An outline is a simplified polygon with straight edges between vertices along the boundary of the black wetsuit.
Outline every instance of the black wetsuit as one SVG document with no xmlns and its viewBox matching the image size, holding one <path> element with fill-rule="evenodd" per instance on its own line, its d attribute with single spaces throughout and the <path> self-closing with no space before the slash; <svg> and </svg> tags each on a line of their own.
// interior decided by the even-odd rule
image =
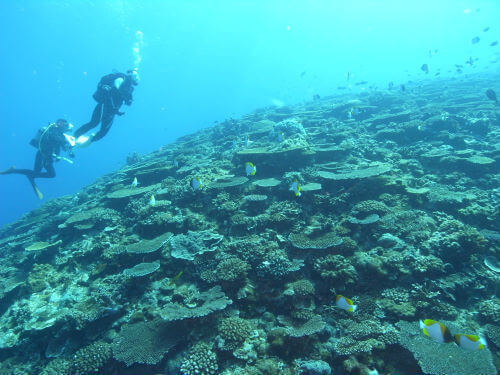
<svg viewBox="0 0 500 375">
<path fill-rule="evenodd" d="M 101 129 L 93 136 L 92 141 L 96 141 L 105 136 L 111 127 L 115 114 L 124 115 L 119 110 L 122 104 L 131 105 L 132 101 L 133 84 L 130 76 L 123 73 L 114 73 L 102 77 L 98 85 L 97 90 L 92 97 L 99 103 L 95 107 L 90 122 L 86 123 L 76 130 L 74 134 L 77 138 L 96 126 L 101 122 Z M 114 83 L 117 78 L 123 78 L 123 81 L 119 88 L 116 88 Z"/>
<path fill-rule="evenodd" d="M 53 123 L 40 129 L 35 137 L 30 142 L 30 144 L 38 149 L 35 158 L 33 170 L 27 169 L 19 169 L 12 167 L 0 174 L 21 174 L 26 175 L 37 195 L 41 198 L 41 194 L 36 185 L 34 179 L 37 178 L 52 178 L 56 176 L 56 173 L 53 165 L 54 159 L 58 157 L 60 154 L 61 149 L 67 150 L 71 147 L 64 135 L 65 128 L 59 127 Z M 46 171 L 42 172 L 43 168 Z"/>
</svg>

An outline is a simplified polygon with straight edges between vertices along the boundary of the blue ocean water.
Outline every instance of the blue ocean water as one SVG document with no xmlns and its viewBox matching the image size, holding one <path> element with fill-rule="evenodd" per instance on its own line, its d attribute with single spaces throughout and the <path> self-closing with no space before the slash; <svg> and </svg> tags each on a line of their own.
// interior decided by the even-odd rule
<svg viewBox="0 0 500 375">
<path fill-rule="evenodd" d="M 0 224 L 11 222 L 50 198 L 74 193 L 100 176 L 121 167 L 130 152 L 148 153 L 181 136 L 230 117 L 236 117 L 258 107 L 291 104 L 336 92 L 339 86 L 345 86 L 354 93 L 374 87 L 385 88 L 391 80 L 397 85 L 408 81 L 429 80 L 458 75 L 454 64 L 464 65 L 463 74 L 482 72 L 498 73 L 499 49 L 488 44 L 500 38 L 498 23 L 500 9 L 497 1 L 289 1 L 96 1 L 19 0 L 0 2 L 0 48 L 2 52 L 0 88 L 0 170 L 13 165 L 22 168 L 32 167 L 35 149 L 27 144 L 40 127 L 62 116 L 77 126 L 88 121 L 95 103 L 91 97 L 100 78 L 114 69 L 123 71 L 137 66 L 142 79 L 134 94 L 134 102 L 123 117 L 119 117 L 106 137 L 89 148 L 78 151 L 73 166 L 62 161 L 56 164 L 57 178 L 37 181 L 46 198 L 39 202 L 24 177 L 18 175 L 0 176 Z M 426 74 L 419 68 L 427 63 L 431 72 Z M 478 60 L 471 66 L 464 63 L 471 57 Z M 470 43 L 475 36 L 480 38 L 480 43 Z"/>
</svg>

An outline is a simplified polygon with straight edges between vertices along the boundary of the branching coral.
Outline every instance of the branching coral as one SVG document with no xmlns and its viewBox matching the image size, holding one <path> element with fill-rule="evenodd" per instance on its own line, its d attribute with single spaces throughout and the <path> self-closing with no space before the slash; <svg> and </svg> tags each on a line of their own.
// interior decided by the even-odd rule
<svg viewBox="0 0 500 375">
<path fill-rule="evenodd" d="M 210 344 L 204 342 L 200 342 L 193 346 L 187 354 L 182 363 L 180 371 L 184 375 L 216 375 L 218 368 L 217 357 Z"/>
</svg>

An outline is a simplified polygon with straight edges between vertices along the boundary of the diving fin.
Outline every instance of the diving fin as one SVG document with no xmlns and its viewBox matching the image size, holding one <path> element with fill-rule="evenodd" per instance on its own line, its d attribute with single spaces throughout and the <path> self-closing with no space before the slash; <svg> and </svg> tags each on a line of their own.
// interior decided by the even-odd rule
<svg viewBox="0 0 500 375">
<path fill-rule="evenodd" d="M 4 171 L 1 171 L 0 174 L 1 175 L 11 174 L 14 173 L 15 169 L 16 169 L 15 166 L 11 166 L 11 167 Z"/>
<path fill-rule="evenodd" d="M 37 196 L 40 200 L 43 199 L 43 195 L 41 191 L 40 191 L 36 185 L 34 187 L 35 192 Z"/>
<path fill-rule="evenodd" d="M 40 200 L 43 199 L 43 195 L 41 191 L 40 191 L 35 183 L 33 178 L 28 177 L 28 179 L 30 182 L 30 183 L 32 186 L 35 193 Z"/>
<path fill-rule="evenodd" d="M 78 147 L 83 148 L 87 147 L 91 144 L 94 134 L 93 134 L 90 136 L 82 135 L 78 137 L 75 141 L 75 146 Z"/>
</svg>

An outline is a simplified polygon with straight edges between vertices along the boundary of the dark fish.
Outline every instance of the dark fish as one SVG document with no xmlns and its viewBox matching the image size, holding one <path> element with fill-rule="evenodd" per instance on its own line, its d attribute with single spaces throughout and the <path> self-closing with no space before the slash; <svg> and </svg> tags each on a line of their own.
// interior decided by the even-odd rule
<svg viewBox="0 0 500 375">
<path fill-rule="evenodd" d="M 356 86 L 363 85 L 367 84 L 369 82 L 365 81 L 359 81 L 361 82 L 356 82 L 355 84 Z"/>
<path fill-rule="evenodd" d="M 404 92 L 406 89 L 405 85 L 403 84 L 401 84 L 400 88 L 402 89 L 400 90 Z"/>
<path fill-rule="evenodd" d="M 490 27 L 487 27 L 483 29 L 483 32 L 486 32 L 490 30 Z"/>
<path fill-rule="evenodd" d="M 494 90 L 490 89 L 488 89 L 485 93 L 488 98 L 496 103 L 498 102 L 496 94 Z"/>
<path fill-rule="evenodd" d="M 461 72 L 462 74 L 462 69 L 458 68 L 457 67 L 456 72 L 460 74 Z"/>
<path fill-rule="evenodd" d="M 306 75 L 306 71 L 302 71 L 304 72 L 301 72 L 300 77 L 302 78 Z"/>
<path fill-rule="evenodd" d="M 338 86 L 337 89 L 340 90 L 344 90 L 348 88 L 345 86 Z"/>
<path fill-rule="evenodd" d="M 466 64 L 468 64 L 472 66 L 474 61 L 471 56 L 466 62 Z"/>
<path fill-rule="evenodd" d="M 455 67 L 458 69 L 463 68 L 463 65 L 459 64 L 455 64 Z"/>
<path fill-rule="evenodd" d="M 498 41 L 493 41 L 495 42 L 490 43 L 490 46 L 496 46 L 498 43 Z"/>
<path fill-rule="evenodd" d="M 435 75 L 435 76 L 439 76 L 440 74 L 440 72 L 436 72 Z"/>
<path fill-rule="evenodd" d="M 425 72 L 427 74 L 429 73 L 429 69 L 428 64 L 424 64 L 421 66 L 421 70 Z"/>
<path fill-rule="evenodd" d="M 393 89 L 394 85 L 394 84 L 391 80 L 388 84 L 388 89 L 391 90 Z"/>
<path fill-rule="evenodd" d="M 320 95 L 318 94 L 314 94 L 313 97 L 314 102 L 315 101 L 320 100 Z"/>
<path fill-rule="evenodd" d="M 476 36 L 477 37 L 472 38 L 471 43 L 474 44 L 478 43 L 480 40 L 480 38 Z"/>
</svg>

